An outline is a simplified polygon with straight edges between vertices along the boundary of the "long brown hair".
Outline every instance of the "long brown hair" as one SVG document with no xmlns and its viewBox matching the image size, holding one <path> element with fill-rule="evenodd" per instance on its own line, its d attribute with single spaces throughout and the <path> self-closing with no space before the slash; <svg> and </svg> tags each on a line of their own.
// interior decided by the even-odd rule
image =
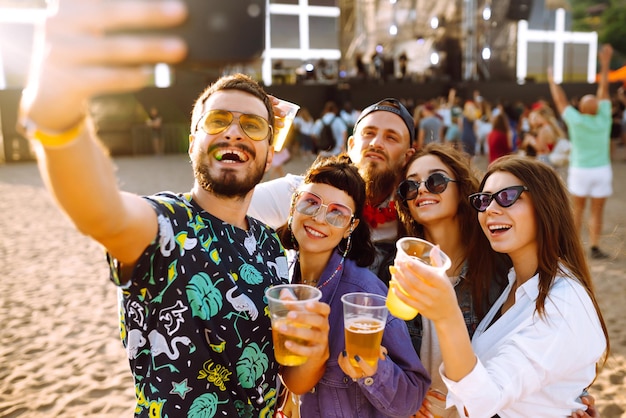
<svg viewBox="0 0 626 418">
<path fill-rule="evenodd" d="M 493 119 L 493 125 L 492 129 L 496 131 L 504 133 L 504 134 L 508 134 L 510 129 L 507 116 L 502 112 L 499 112 Z"/>
<path fill-rule="evenodd" d="M 515 176 L 528 188 L 528 192 L 531 196 L 535 213 L 537 233 L 539 293 L 536 303 L 536 311 L 541 316 L 545 315 L 545 303 L 555 278 L 559 274 L 579 282 L 586 290 L 596 310 L 606 339 L 607 347 L 601 365 L 605 364 L 610 350 L 609 335 L 595 295 L 591 273 L 584 252 L 580 236 L 574 222 L 573 213 L 566 186 L 553 168 L 538 160 L 514 156 L 505 156 L 493 162 L 481 182 L 480 189 L 483 189 L 486 179 L 495 172 L 506 172 Z"/>
<path fill-rule="evenodd" d="M 499 254 L 493 251 L 477 220 L 476 212 L 471 206 L 468 199 L 469 195 L 479 190 L 479 181 L 466 156 L 460 151 L 448 144 L 429 143 L 411 157 L 405 166 L 402 179 L 406 178 L 410 165 L 419 158 L 428 155 L 434 156 L 441 160 L 450 170 L 456 182 L 459 204 L 456 215 L 459 221 L 461 235 L 467 244 L 464 257 L 468 264 L 468 268 L 465 283 L 471 286 L 471 290 L 475 313 L 481 319 L 494 301 L 490 299 L 490 288 L 493 280 L 503 281 L 510 264 L 508 256 Z M 424 227 L 413 218 L 407 205 L 403 202 L 398 202 L 396 206 L 399 220 L 399 227 L 398 236 L 413 236 L 424 238 Z"/>
</svg>

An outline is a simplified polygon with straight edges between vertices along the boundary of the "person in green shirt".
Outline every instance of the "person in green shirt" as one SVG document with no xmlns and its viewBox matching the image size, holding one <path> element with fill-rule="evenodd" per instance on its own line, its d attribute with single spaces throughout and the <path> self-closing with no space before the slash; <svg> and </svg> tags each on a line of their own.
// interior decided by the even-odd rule
<svg viewBox="0 0 626 418">
<path fill-rule="evenodd" d="M 548 70 L 548 77 L 551 94 L 557 109 L 567 126 L 571 143 L 570 160 L 568 175 L 568 188 L 572 196 L 575 224 L 581 230 L 583 216 L 587 200 L 591 199 L 591 214 L 589 222 L 589 235 L 591 247 L 591 257 L 595 259 L 604 259 L 610 256 L 599 249 L 599 241 L 602 229 L 604 208 L 607 199 L 612 193 L 612 171 L 610 159 L 610 135 L 612 119 L 608 77 L 609 65 L 613 50 L 609 44 L 603 46 L 598 54 L 601 68 L 599 85 L 596 95 L 586 95 L 581 98 L 578 110 L 570 105 L 562 87 L 555 83 L 551 69 Z"/>
</svg>

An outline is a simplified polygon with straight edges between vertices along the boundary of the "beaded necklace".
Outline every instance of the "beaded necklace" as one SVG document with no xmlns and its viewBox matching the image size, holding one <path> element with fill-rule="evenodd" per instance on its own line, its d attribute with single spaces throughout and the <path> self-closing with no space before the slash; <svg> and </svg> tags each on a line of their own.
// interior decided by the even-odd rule
<svg viewBox="0 0 626 418">
<path fill-rule="evenodd" d="M 327 279 L 320 285 L 319 283 L 315 283 L 314 286 L 320 289 L 327 285 L 330 281 L 331 282 L 340 271 L 342 271 L 345 258 L 343 255 L 337 267 L 328 279 Z M 305 284 L 309 284 L 310 283 L 308 281 L 302 279 L 300 274 L 300 283 Z M 294 261 L 295 263 L 298 259 L 299 257 L 299 253 Z M 310 284 L 313 285 L 312 281 Z"/>
</svg>

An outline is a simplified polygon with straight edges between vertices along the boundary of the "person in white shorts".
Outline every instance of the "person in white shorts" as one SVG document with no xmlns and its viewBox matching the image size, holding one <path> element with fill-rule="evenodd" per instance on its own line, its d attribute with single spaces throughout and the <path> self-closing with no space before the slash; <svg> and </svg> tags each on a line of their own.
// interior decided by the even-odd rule
<svg viewBox="0 0 626 418">
<path fill-rule="evenodd" d="M 612 193 L 612 171 L 610 159 L 610 135 L 612 119 L 608 77 L 609 65 L 613 50 L 610 45 L 604 45 L 598 54 L 601 67 L 600 80 L 596 95 L 584 95 L 580 101 L 579 110 L 570 105 L 562 87 L 555 83 L 550 68 L 548 74 L 551 93 L 558 111 L 567 125 L 571 142 L 570 163 L 568 178 L 568 187 L 572 197 L 576 228 L 580 230 L 582 225 L 582 219 L 587 199 L 591 199 L 591 216 L 589 222 L 589 235 L 591 247 L 591 257 L 595 259 L 604 259 L 609 257 L 599 247 L 599 241 L 602 229 L 604 207 L 607 199 Z"/>
<path fill-rule="evenodd" d="M 596 168 L 581 168 L 573 167 L 569 170 L 568 177 L 568 188 L 573 195 L 578 196 L 588 196 L 592 198 L 605 199 L 612 195 L 612 170 L 610 165 Z"/>
</svg>

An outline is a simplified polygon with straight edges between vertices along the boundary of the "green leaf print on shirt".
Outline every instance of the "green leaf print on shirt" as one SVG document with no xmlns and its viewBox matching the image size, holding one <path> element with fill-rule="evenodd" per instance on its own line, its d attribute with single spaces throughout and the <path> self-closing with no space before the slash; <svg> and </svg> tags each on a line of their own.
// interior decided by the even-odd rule
<svg viewBox="0 0 626 418">
<path fill-rule="evenodd" d="M 267 341 L 261 349 L 256 343 L 252 343 L 243 350 L 242 355 L 238 361 L 236 367 L 238 380 L 240 381 L 243 388 L 250 388 L 254 387 L 256 380 L 262 377 L 269 366 L 269 360 L 267 356 L 263 351 L 269 343 Z"/>
<path fill-rule="evenodd" d="M 217 405 L 222 404 L 228 403 L 228 401 L 219 402 L 217 395 L 213 393 L 207 393 L 200 396 L 194 400 L 192 405 L 187 414 L 187 418 L 213 418 L 217 411 Z"/>
<path fill-rule="evenodd" d="M 223 304 L 223 298 L 221 292 L 214 286 L 224 279 L 220 279 L 214 284 L 207 273 L 198 273 L 191 278 L 186 288 L 186 292 L 193 315 L 205 320 L 209 319 L 218 313 Z"/>
<path fill-rule="evenodd" d="M 252 285 L 257 285 L 263 283 L 263 277 L 261 273 L 253 265 L 247 264 L 243 264 L 240 268 L 240 276 L 247 284 Z"/>
</svg>

